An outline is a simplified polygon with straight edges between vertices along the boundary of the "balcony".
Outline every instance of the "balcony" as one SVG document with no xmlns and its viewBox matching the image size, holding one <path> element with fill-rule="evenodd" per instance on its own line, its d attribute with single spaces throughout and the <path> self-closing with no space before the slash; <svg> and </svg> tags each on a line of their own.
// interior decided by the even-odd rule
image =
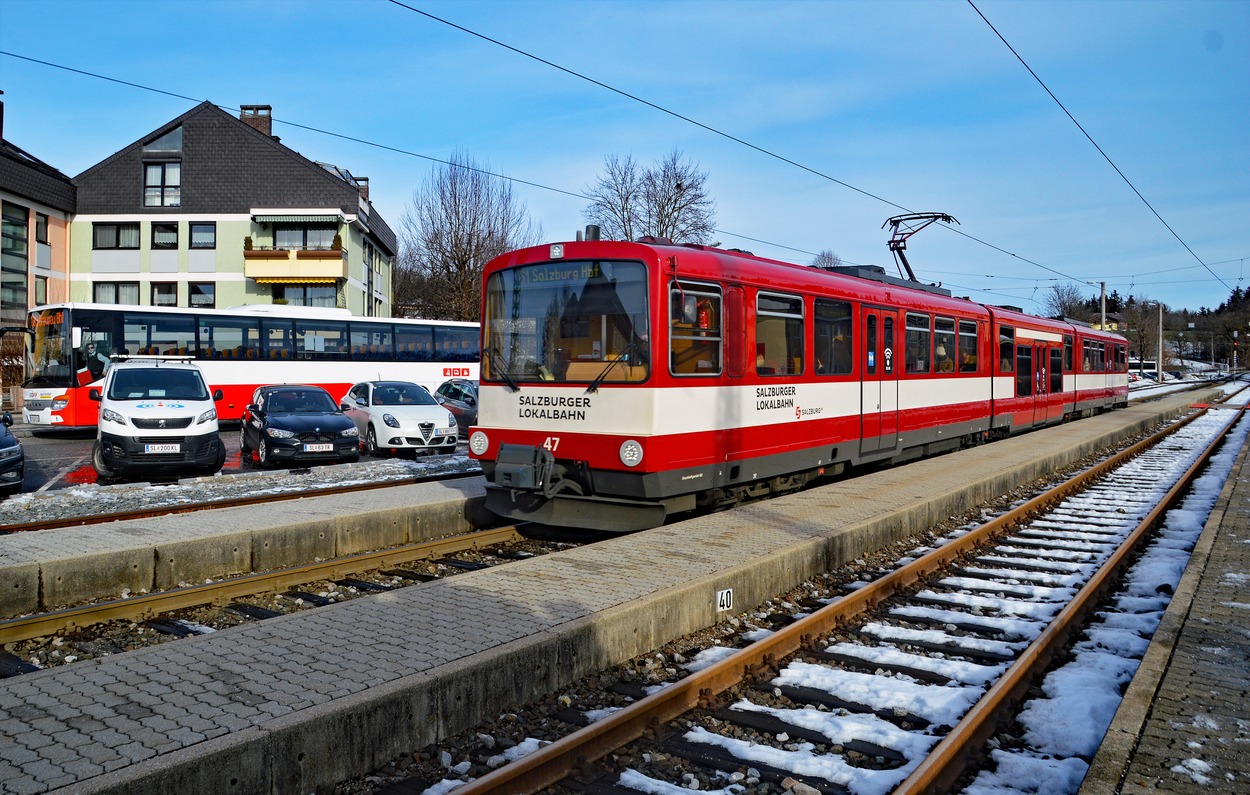
<svg viewBox="0 0 1250 795">
<path fill-rule="evenodd" d="M 348 273 L 346 251 L 337 249 L 288 249 L 255 248 L 243 250 L 245 277 L 261 283 L 301 283 L 334 282 L 347 278 Z"/>
</svg>

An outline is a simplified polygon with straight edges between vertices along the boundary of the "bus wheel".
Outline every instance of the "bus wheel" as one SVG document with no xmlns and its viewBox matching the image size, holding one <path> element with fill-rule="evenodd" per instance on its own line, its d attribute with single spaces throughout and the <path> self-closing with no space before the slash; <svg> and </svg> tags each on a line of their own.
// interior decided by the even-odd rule
<svg viewBox="0 0 1250 795">
<path fill-rule="evenodd" d="M 116 473 L 112 468 L 108 466 L 103 457 L 101 444 L 98 439 L 93 445 L 92 454 L 92 464 L 99 478 L 103 480 L 110 480 L 116 478 Z"/>
</svg>

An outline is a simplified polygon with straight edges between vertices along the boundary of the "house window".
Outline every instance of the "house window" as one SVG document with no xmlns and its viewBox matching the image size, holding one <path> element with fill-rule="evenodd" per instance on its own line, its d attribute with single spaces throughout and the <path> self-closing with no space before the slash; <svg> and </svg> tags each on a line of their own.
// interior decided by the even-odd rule
<svg viewBox="0 0 1250 795">
<path fill-rule="evenodd" d="M 273 296 L 275 303 L 281 300 L 289 305 L 302 306 L 325 307 L 332 308 L 336 306 L 337 288 L 333 285 L 273 285 Z"/>
<path fill-rule="evenodd" d="M 44 305 L 48 303 L 47 297 L 48 289 L 48 277 L 44 276 L 35 276 L 35 305 Z"/>
<path fill-rule="evenodd" d="M 178 224 L 176 223 L 152 223 L 152 238 L 151 245 L 152 249 L 178 249 Z"/>
<path fill-rule="evenodd" d="M 274 229 L 275 248 L 291 250 L 330 250 L 337 231 L 335 225 L 299 225 L 277 224 Z"/>
<path fill-rule="evenodd" d="M 177 305 L 177 283 L 151 283 L 151 305 L 156 306 L 172 307 Z"/>
<path fill-rule="evenodd" d="M 120 304 L 139 305 L 139 284 L 135 282 L 99 282 L 94 285 L 93 298 L 96 303 L 109 304 Z"/>
<path fill-rule="evenodd" d="M 190 248 L 195 249 L 215 249 L 216 238 L 215 233 L 215 223 L 196 223 L 194 222 L 189 224 L 190 232 Z"/>
<path fill-rule="evenodd" d="M 36 241 L 40 243 L 48 244 L 48 217 L 46 214 L 36 213 Z"/>
<path fill-rule="evenodd" d="M 181 205 L 180 196 L 180 189 L 181 185 L 180 172 L 181 165 L 178 161 L 167 163 L 148 163 L 144 165 L 145 180 L 144 195 L 144 206 L 158 206 L 176 207 Z"/>
<path fill-rule="evenodd" d="M 93 249 L 139 249 L 139 223 L 135 223 L 93 223 Z"/>
<path fill-rule="evenodd" d="M 215 308 L 215 283 L 191 283 L 189 286 L 189 299 L 191 308 Z"/>
</svg>

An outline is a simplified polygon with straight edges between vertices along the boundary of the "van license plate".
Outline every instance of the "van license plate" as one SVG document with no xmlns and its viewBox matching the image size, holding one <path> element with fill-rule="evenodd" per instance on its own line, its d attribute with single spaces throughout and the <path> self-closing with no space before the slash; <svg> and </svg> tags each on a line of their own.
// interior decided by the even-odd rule
<svg viewBox="0 0 1250 795">
<path fill-rule="evenodd" d="M 177 453 L 181 452 L 180 444 L 174 443 L 168 443 L 164 444 L 145 444 L 144 452 L 150 454 Z"/>
<path fill-rule="evenodd" d="M 303 452 L 331 452 L 334 448 L 332 443 L 317 443 L 315 444 L 307 444 L 303 445 Z"/>
</svg>

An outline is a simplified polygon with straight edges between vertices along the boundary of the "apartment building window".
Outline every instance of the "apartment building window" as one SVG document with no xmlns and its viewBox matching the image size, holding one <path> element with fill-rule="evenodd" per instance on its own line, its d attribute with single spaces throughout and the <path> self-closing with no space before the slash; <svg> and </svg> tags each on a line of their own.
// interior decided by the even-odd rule
<svg viewBox="0 0 1250 795">
<path fill-rule="evenodd" d="M 144 168 L 145 177 L 144 188 L 144 206 L 157 206 L 176 207 L 181 205 L 180 196 L 181 183 L 180 176 L 181 163 L 177 162 L 145 163 Z"/>
<path fill-rule="evenodd" d="M 178 224 L 176 223 L 152 223 L 152 238 L 151 245 L 152 249 L 178 249 Z"/>
<path fill-rule="evenodd" d="M 189 286 L 189 300 L 191 308 L 198 308 L 202 309 L 215 308 L 215 283 L 191 283 Z"/>
<path fill-rule="evenodd" d="M 93 294 L 93 299 L 95 303 L 139 305 L 139 282 L 99 282 L 94 285 Z"/>
<path fill-rule="evenodd" d="M 44 276 L 35 276 L 35 304 L 38 306 L 44 305 L 48 303 L 47 297 L 48 291 L 48 277 Z"/>
<path fill-rule="evenodd" d="M 138 249 L 140 240 L 140 223 L 93 223 L 93 249 Z"/>
<path fill-rule="evenodd" d="M 337 232 L 336 225 L 303 225 L 275 224 L 274 230 L 275 248 L 293 250 L 328 250 L 332 248 L 333 240 Z"/>
<path fill-rule="evenodd" d="M 215 249 L 216 238 L 215 231 L 215 223 L 199 223 L 193 222 L 189 224 L 190 236 L 190 248 L 195 249 Z"/>
<path fill-rule="evenodd" d="M 177 283 L 151 283 L 151 305 L 169 307 L 177 306 Z"/>
<path fill-rule="evenodd" d="M 39 243 L 48 244 L 48 215 L 39 213 L 36 213 L 36 241 Z"/>
<path fill-rule="evenodd" d="M 273 285 L 273 297 L 276 301 L 280 299 L 293 306 L 327 307 L 332 308 L 336 306 L 337 288 L 333 285 Z"/>
</svg>

